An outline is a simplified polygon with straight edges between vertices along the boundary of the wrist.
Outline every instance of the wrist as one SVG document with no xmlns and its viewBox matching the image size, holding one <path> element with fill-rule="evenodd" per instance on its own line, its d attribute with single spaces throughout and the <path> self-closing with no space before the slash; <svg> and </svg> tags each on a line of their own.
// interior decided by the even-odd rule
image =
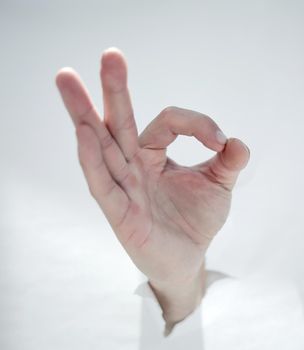
<svg viewBox="0 0 304 350">
<path fill-rule="evenodd" d="M 173 325 L 181 321 L 193 312 L 199 305 L 205 292 L 206 277 L 205 266 L 203 263 L 201 267 L 195 275 L 190 277 L 183 281 L 177 282 L 162 282 L 149 280 L 149 284 L 155 295 L 163 311 L 163 317 L 166 322 L 166 328 L 173 328 Z"/>
</svg>

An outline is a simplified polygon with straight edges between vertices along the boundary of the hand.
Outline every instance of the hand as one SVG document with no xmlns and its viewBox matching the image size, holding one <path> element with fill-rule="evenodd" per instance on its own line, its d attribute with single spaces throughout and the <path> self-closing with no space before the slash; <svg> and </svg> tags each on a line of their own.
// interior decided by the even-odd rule
<svg viewBox="0 0 304 350">
<path fill-rule="evenodd" d="M 233 138 L 227 140 L 215 122 L 210 118 L 198 112 L 175 107 L 169 107 L 162 111 L 147 127 L 139 137 L 127 86 L 127 71 L 126 62 L 122 54 L 117 49 L 109 49 L 103 53 L 101 61 L 101 77 L 104 107 L 104 119 L 100 117 L 77 73 L 69 68 L 60 69 L 56 77 L 56 82 L 66 107 L 76 127 L 79 159 L 91 193 L 103 211 L 118 239 L 137 267 L 149 278 L 150 284 L 160 291 L 170 286 L 178 287 L 197 280 L 201 273 L 206 250 L 215 234 L 221 229 L 228 215 L 231 199 L 231 192 L 240 171 L 247 164 L 249 157 L 249 150 L 240 140 Z M 211 159 L 192 167 L 181 166 L 166 156 L 166 149 L 179 134 L 193 136 L 206 146 L 217 153 Z"/>
</svg>

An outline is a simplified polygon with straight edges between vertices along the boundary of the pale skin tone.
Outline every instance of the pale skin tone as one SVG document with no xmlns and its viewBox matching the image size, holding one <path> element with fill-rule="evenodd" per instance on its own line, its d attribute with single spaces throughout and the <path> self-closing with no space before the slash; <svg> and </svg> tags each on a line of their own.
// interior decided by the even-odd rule
<svg viewBox="0 0 304 350">
<path fill-rule="evenodd" d="M 198 112 L 175 107 L 166 108 L 138 135 L 137 129 L 127 85 L 127 67 L 125 58 L 119 50 L 113 48 L 105 51 L 102 56 L 100 73 L 102 88 L 104 110 L 102 117 L 97 111 L 79 75 L 72 68 L 63 68 L 57 73 L 56 83 L 66 107 L 76 128 L 79 160 L 88 184 L 90 192 L 104 213 L 116 236 L 134 263 L 146 276 L 163 310 L 163 316 L 169 328 L 190 314 L 200 302 L 204 292 L 205 277 L 204 262 L 205 253 L 212 239 L 224 224 L 229 212 L 232 191 L 240 171 L 245 167 L 249 159 L 249 151 L 243 142 L 235 138 L 226 138 L 216 123 L 209 117 Z M 167 146 L 174 141 L 178 135 L 193 136 L 205 146 L 216 152 L 211 159 L 191 167 L 181 166 L 166 156 Z"/>
</svg>

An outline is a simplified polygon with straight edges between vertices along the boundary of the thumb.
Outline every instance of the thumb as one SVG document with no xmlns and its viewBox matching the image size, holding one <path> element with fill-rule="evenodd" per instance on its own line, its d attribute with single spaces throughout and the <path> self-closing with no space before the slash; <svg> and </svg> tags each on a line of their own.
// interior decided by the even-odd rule
<svg viewBox="0 0 304 350">
<path fill-rule="evenodd" d="M 248 147 L 240 140 L 236 138 L 229 138 L 223 150 L 219 152 L 212 158 L 204 164 L 204 169 L 208 165 L 209 170 L 216 181 L 226 187 L 227 189 L 232 190 L 236 182 L 238 176 L 241 170 L 245 168 L 249 160 L 250 156 L 250 151 Z"/>
</svg>

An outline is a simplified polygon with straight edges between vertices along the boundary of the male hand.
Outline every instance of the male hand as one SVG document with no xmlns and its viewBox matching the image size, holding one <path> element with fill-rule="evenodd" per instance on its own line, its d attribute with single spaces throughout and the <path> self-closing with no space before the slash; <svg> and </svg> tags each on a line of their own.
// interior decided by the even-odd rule
<svg viewBox="0 0 304 350">
<path fill-rule="evenodd" d="M 148 278 L 164 310 L 164 317 L 169 321 L 175 322 L 182 319 L 194 309 L 203 294 L 203 277 L 205 252 L 212 239 L 224 224 L 230 208 L 231 192 L 240 171 L 247 164 L 249 157 L 249 150 L 240 140 L 233 138 L 227 140 L 215 122 L 209 117 L 197 112 L 175 107 L 169 107 L 162 111 L 147 127 L 139 137 L 127 86 L 127 69 L 126 62 L 121 52 L 116 49 L 109 49 L 103 53 L 101 61 L 101 77 L 105 115 L 101 118 L 78 74 L 70 68 L 61 68 L 56 77 L 56 82 L 66 107 L 76 127 L 79 159 L 91 193 L 103 211 L 118 239 L 135 264 Z M 166 148 L 180 135 L 193 136 L 210 149 L 217 152 L 214 157 L 200 164 L 190 167 L 181 166 L 166 156 Z"/>
</svg>

